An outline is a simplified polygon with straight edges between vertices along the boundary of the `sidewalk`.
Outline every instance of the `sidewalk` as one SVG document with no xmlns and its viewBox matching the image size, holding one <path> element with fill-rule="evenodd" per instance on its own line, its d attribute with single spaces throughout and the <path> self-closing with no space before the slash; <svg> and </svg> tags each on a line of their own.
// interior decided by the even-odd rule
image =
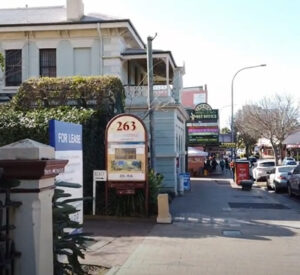
<svg viewBox="0 0 300 275">
<path fill-rule="evenodd" d="M 287 219 L 286 223 L 291 226 L 282 225 L 275 221 L 279 218 L 277 211 L 271 210 L 258 211 L 254 210 L 234 209 L 229 207 L 228 202 L 237 202 L 254 203 L 258 202 L 273 203 L 272 199 L 268 196 L 264 196 L 263 190 L 255 189 L 250 192 L 246 192 L 234 184 L 231 178 L 232 174 L 228 173 L 224 175 L 217 175 L 212 178 L 193 179 L 192 191 L 187 193 L 182 197 L 178 197 L 171 203 L 171 211 L 173 218 L 173 224 L 162 225 L 158 224 L 154 226 L 147 236 L 119 269 L 112 270 L 109 274 L 124 275 L 197 275 L 201 274 L 208 275 L 264 275 L 299 274 L 299 261 L 300 247 L 294 243 L 300 243 L 299 236 L 300 227 L 293 225 L 300 216 L 293 211 L 283 212 L 281 219 Z M 274 253 L 275 249 L 280 249 L 280 253 Z"/>
<path fill-rule="evenodd" d="M 155 221 L 152 219 L 144 219 L 118 218 L 90 216 L 90 217 L 85 218 L 84 227 L 84 232 L 93 232 L 92 236 L 96 242 L 89 245 L 85 255 L 85 259 L 80 261 L 81 263 L 91 265 L 101 266 L 109 269 L 113 267 L 117 267 L 122 266 L 133 252 L 139 246 L 155 225 Z"/>
<path fill-rule="evenodd" d="M 149 234 L 120 269 L 111 273 L 119 275 L 149 275 L 200 274 L 235 274 L 233 273 L 227 273 L 221 268 L 216 271 L 216 262 L 223 260 L 215 257 L 213 250 L 218 247 L 218 236 L 220 236 L 220 229 L 218 226 L 218 221 L 210 218 L 215 215 L 213 204 L 206 203 L 206 214 L 201 212 L 200 201 L 207 201 L 207 195 L 201 185 L 203 183 L 212 189 L 216 183 L 222 186 L 230 187 L 232 183 L 230 172 L 222 174 L 221 171 L 216 171 L 213 176 L 200 179 L 201 184 L 195 183 L 195 179 L 192 187 L 192 191 L 187 193 L 182 197 L 177 197 L 172 203 L 170 209 L 174 220 L 173 224 L 167 225 L 156 224 Z M 232 270 L 233 267 L 228 265 L 227 270 Z M 205 264 L 201 261 L 206 255 Z M 220 207 L 224 208 L 222 204 Z"/>
</svg>

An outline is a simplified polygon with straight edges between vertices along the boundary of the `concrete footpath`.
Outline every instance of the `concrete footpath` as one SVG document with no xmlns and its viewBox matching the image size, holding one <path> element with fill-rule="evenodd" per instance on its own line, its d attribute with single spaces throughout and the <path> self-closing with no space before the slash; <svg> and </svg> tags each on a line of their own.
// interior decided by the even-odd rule
<svg viewBox="0 0 300 275">
<path fill-rule="evenodd" d="M 262 206 L 279 205 L 277 199 L 261 189 L 254 189 L 249 192 L 242 191 L 233 184 L 229 175 L 224 177 L 222 175 L 199 180 L 193 180 L 192 191 L 174 200 L 171 206 L 174 223 L 170 225 L 156 225 L 119 270 L 114 273 L 118 275 L 169 274 L 237 274 L 241 275 L 248 274 L 279 274 L 300 274 L 300 240 L 299 236 L 300 230 L 300 207 L 298 202 L 287 202 L 286 209 L 260 209 L 234 208 L 239 203 L 245 203 Z"/>
<path fill-rule="evenodd" d="M 134 223 L 127 229 L 131 232 L 129 238 L 121 245 L 119 250 L 111 249 L 110 251 L 117 260 L 110 266 L 115 266 L 108 274 L 126 275 L 193 274 L 220 274 L 263 275 L 300 274 L 300 200 L 291 200 L 284 196 L 271 194 L 260 188 L 254 188 L 249 192 L 243 191 L 232 182 L 229 172 L 227 175 L 214 175 L 214 178 L 192 179 L 192 192 L 188 192 L 182 197 L 176 198 L 171 205 L 171 211 L 174 221 L 171 225 L 147 224 Z M 277 196 L 281 196 L 279 200 Z"/>
</svg>

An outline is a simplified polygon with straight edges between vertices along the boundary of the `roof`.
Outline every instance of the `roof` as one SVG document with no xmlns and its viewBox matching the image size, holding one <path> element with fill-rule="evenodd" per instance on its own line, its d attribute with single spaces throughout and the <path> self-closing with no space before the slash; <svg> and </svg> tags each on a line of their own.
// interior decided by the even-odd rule
<svg viewBox="0 0 300 275">
<path fill-rule="evenodd" d="M 3 25 L 7 26 L 10 25 L 32 24 L 59 23 L 63 23 L 74 22 L 67 20 L 66 11 L 66 7 L 62 6 L 54 6 L 52 7 L 38 7 L 26 8 L 4 9 L 0 9 L 0 26 Z M 92 13 L 83 16 L 79 21 L 80 22 L 108 21 L 115 20 L 120 20 L 120 18 L 113 18 L 113 17 L 97 13 Z"/>
<path fill-rule="evenodd" d="M 122 56 L 126 56 L 143 55 L 147 55 L 146 49 L 134 49 L 130 48 L 128 49 L 124 49 L 126 50 L 121 53 Z M 158 54 L 156 55 L 162 54 L 166 54 L 170 55 L 170 57 L 175 67 L 177 67 L 175 60 L 171 51 L 167 51 L 155 49 L 152 50 L 153 55 Z"/>
<path fill-rule="evenodd" d="M 129 24 L 133 31 L 144 47 L 146 47 L 142 39 L 129 19 L 119 18 L 114 17 L 98 13 L 90 13 L 83 16 L 79 20 L 73 21 L 67 20 L 67 11 L 65 6 L 54 6 L 50 7 L 36 7 L 24 8 L 4 9 L 0 9 L 0 27 L 9 27 L 32 26 L 38 26 L 61 25 L 80 24 L 103 23 L 121 23 L 125 22 Z"/>
</svg>

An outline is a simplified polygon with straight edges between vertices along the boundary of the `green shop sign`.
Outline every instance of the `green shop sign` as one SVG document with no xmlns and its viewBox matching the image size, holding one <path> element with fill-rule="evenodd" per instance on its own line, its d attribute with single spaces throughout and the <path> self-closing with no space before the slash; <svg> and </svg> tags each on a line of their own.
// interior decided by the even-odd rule
<svg viewBox="0 0 300 275">
<path fill-rule="evenodd" d="M 212 109 L 211 106 L 205 103 L 203 103 L 196 106 L 195 109 L 190 112 L 190 120 L 194 122 L 217 122 L 219 118 L 218 109 Z"/>
<path fill-rule="evenodd" d="M 219 144 L 219 140 L 218 135 L 210 136 L 202 136 L 198 135 L 200 136 L 189 136 L 188 144 L 189 143 L 191 145 L 217 145 Z"/>
<path fill-rule="evenodd" d="M 195 112 L 191 114 L 191 119 L 194 121 L 201 121 L 205 122 L 212 121 L 217 121 L 218 119 L 218 110 L 214 109 L 212 110 L 206 110 Z"/>
</svg>

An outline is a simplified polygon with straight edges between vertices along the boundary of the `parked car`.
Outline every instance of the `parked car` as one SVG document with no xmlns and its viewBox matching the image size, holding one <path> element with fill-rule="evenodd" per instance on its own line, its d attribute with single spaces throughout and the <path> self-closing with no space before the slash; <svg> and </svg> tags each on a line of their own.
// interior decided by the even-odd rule
<svg viewBox="0 0 300 275">
<path fill-rule="evenodd" d="M 275 190 L 275 192 L 277 192 L 281 189 L 285 189 L 287 188 L 287 184 L 289 180 L 291 173 L 296 166 L 296 165 L 292 166 L 277 166 L 274 168 L 269 172 L 267 172 L 268 176 L 267 177 L 267 188 L 269 189 L 271 188 Z"/>
<path fill-rule="evenodd" d="M 297 162 L 295 161 L 287 161 L 285 165 L 293 166 L 297 166 Z"/>
<path fill-rule="evenodd" d="M 288 162 L 293 161 L 295 162 L 295 159 L 292 157 L 285 157 L 282 162 L 283 167 L 285 164 L 286 166 Z"/>
<path fill-rule="evenodd" d="M 259 160 L 257 161 L 257 165 L 253 168 L 252 173 L 253 179 L 257 181 L 262 180 L 267 178 L 267 172 L 271 171 L 274 167 L 275 169 L 275 160 L 271 159 L 267 159 L 269 160 Z"/>
<path fill-rule="evenodd" d="M 294 195 L 300 195 L 300 165 L 299 165 L 295 167 L 292 173 L 290 173 L 290 177 L 288 183 L 287 182 L 288 193 L 290 197 Z"/>
</svg>

